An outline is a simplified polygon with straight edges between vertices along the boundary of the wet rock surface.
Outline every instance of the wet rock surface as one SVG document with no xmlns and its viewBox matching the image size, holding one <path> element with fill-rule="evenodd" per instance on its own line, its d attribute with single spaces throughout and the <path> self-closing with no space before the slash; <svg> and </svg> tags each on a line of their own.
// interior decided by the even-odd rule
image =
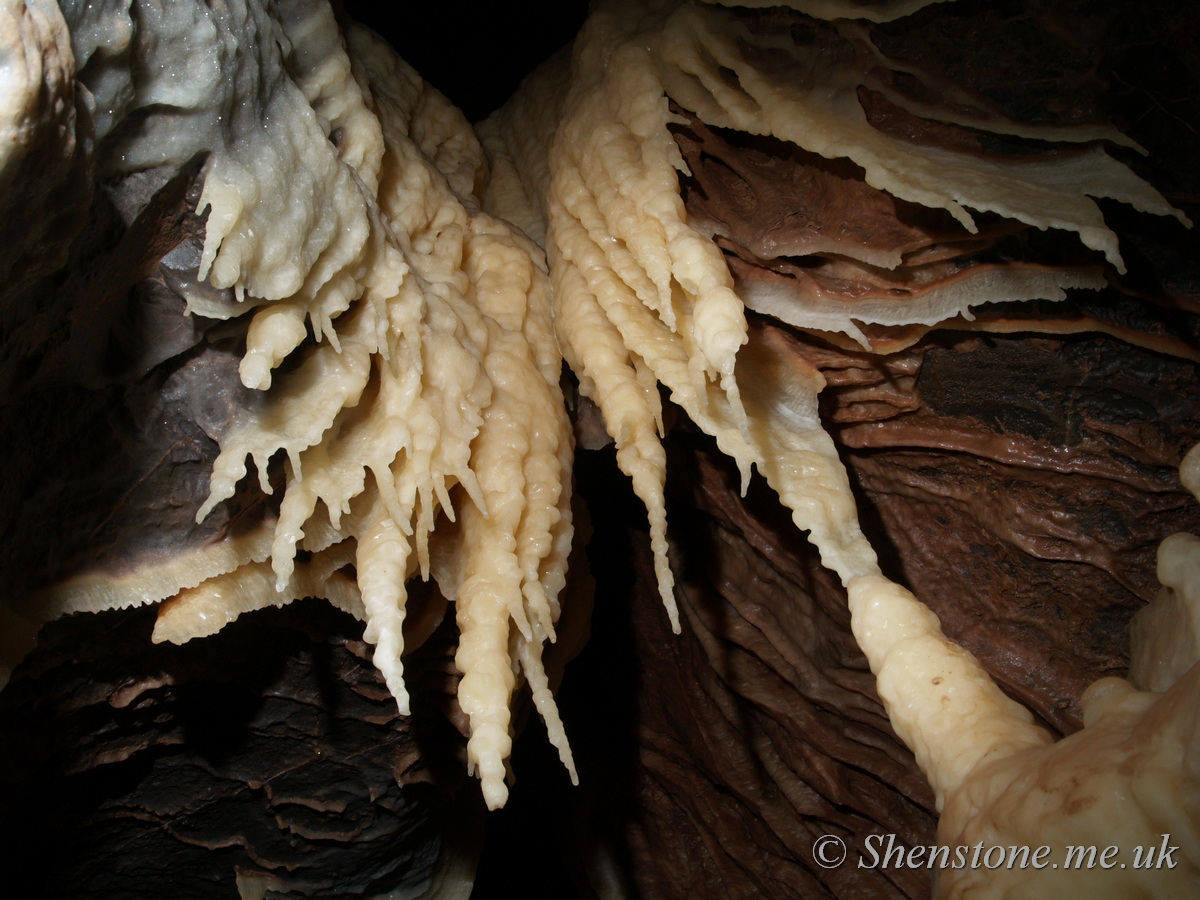
<svg viewBox="0 0 1200 900">
<path fill-rule="evenodd" d="M 1129 618 L 1156 593 L 1155 548 L 1170 533 L 1200 528 L 1200 509 L 1174 473 L 1184 452 L 1200 439 L 1194 230 L 1105 203 L 1106 220 L 1119 234 L 1129 273 L 1108 272 L 1105 290 L 1069 292 L 1067 301 L 1006 303 L 941 331 L 863 330 L 892 352 L 878 354 L 755 318 L 756 327 L 784 327 L 796 352 L 826 376 L 820 411 L 848 469 L 864 526 L 889 576 L 907 585 L 939 615 L 946 633 L 972 650 L 1002 687 L 1059 735 L 1081 728 L 1079 694 L 1095 678 L 1125 674 Z M 812 858 L 813 839 L 830 833 L 861 849 L 867 833 L 894 833 L 910 846 L 932 843 L 936 824 L 928 789 L 887 723 L 849 632 L 843 593 L 760 480 L 740 499 L 736 469 L 685 423 L 669 434 L 668 496 L 684 634 L 673 636 L 655 599 L 641 511 L 618 504 L 614 485 L 594 454 L 582 454 L 580 483 L 597 523 L 592 562 L 599 583 L 592 645 L 573 669 L 586 679 L 587 660 L 611 678 L 613 658 L 633 661 L 636 674 L 615 682 L 614 697 L 588 696 L 609 724 L 630 715 L 634 724 L 608 736 L 603 783 L 628 787 L 588 793 L 589 762 L 580 761 L 588 839 L 608 852 L 633 897 L 924 897 L 931 891 L 927 873 L 821 869 Z M 869 31 L 885 54 L 925 65 L 986 95 L 996 112 L 1047 125 L 1109 120 L 1150 150 L 1148 157 L 1114 150 L 1191 215 L 1196 200 L 1194 167 L 1182 164 L 1181 146 L 1199 150 L 1195 97 L 1196 21 L 1178 11 L 1031 3 L 990 6 L 956 2 Z M 690 212 L 714 234 L 734 264 L 780 272 L 817 265 L 839 245 L 867 248 L 884 231 L 917 245 L 966 239 L 944 223 L 905 209 L 866 186 L 852 168 L 761 139 L 693 124 L 676 132 L 692 174 L 683 181 Z M 979 133 L 914 124 L 867 96 L 874 124 L 920 142 L 970 144 Z M 572 679 L 563 688 L 564 719 L 572 730 L 602 742 L 601 729 L 572 721 Z M 1048 150 L 1002 138 L 975 149 L 995 156 Z M 1021 238 L 1049 263 L 1062 248 L 1035 234 Z M 751 18 L 798 17 L 775 11 L 745 13 Z M 1056 262 L 1083 261 L 1071 250 Z"/>
<path fill-rule="evenodd" d="M 587 884 L 620 884 L 630 897 L 927 897 L 928 873 L 821 868 L 811 856 L 814 838 L 833 833 L 854 847 L 871 834 L 894 833 L 911 845 L 932 843 L 936 822 L 930 790 L 890 728 L 849 628 L 843 591 L 760 479 L 741 499 L 736 471 L 706 438 L 679 420 L 667 439 L 669 512 L 683 634 L 672 635 L 655 590 L 644 515 L 606 451 L 580 451 L 575 477 L 595 523 L 590 555 L 598 589 L 590 646 L 569 669 L 558 699 L 583 782 L 571 790 L 540 735 L 517 745 L 514 803 L 523 819 L 493 819 L 479 896 L 500 895 L 523 871 L 531 840 L 567 864 L 539 886 L 546 896 L 589 896 Z M 887 574 L 912 588 L 1011 694 L 1061 735 L 1080 728 L 1079 692 L 1095 678 L 1125 671 L 1128 620 L 1153 594 L 1156 543 L 1175 530 L 1200 531 L 1200 509 L 1179 486 L 1174 467 L 1200 435 L 1198 237 L 1178 224 L 1104 203 L 1130 272 L 1061 303 L 1008 304 L 990 314 L 1014 334 L 949 331 L 904 335 L 904 350 L 877 356 L 786 328 L 803 357 L 827 377 L 821 411 L 850 473 L 864 525 Z M 29 897 L 237 897 L 236 873 L 314 896 L 356 896 L 426 879 L 455 815 L 449 795 L 463 777 L 450 624 L 405 663 L 416 714 L 401 720 L 370 663 L 361 625 L 317 602 L 255 613 L 219 635 L 179 648 L 150 645 L 153 609 L 70 618 L 51 625 L 0 699 L 0 815 L 6 871 Z M 177 273 L 160 259 L 197 238 L 194 220 L 151 253 L 120 241 L 163 179 L 135 202 L 101 184 L 87 224 L 68 206 L 78 278 L 59 277 L 41 308 L 49 350 L 86 346 L 67 375 L 3 331 L 5 384 L 37 374 L 21 396 L 0 401 L 8 469 L 0 487 L 0 567 L 16 592 L 102 559 L 112 566 L 271 519 L 270 503 L 231 500 L 199 529 L 193 523 L 228 409 L 252 401 L 238 392 L 236 344 L 184 320 Z M 1151 152 L 1112 150 L 1194 218 L 1200 208 L 1197 17 L 1183 5 L 959 2 L 869 31 L 881 51 L 981 93 L 1005 116 L 1055 125 L 1109 120 Z M 706 144 L 696 128 L 679 141 L 693 170 L 688 204 L 742 263 L 761 264 L 775 246 L 836 252 L 840 223 L 867 202 L 900 243 L 971 242 L 947 217 L 904 207 L 864 185 L 852 167 L 720 133 Z M 918 141 L 978 143 L 978 132 L 931 129 L 868 95 L 863 103 L 876 126 Z M 127 326 L 97 336 L 68 320 L 78 298 Z M 97 295 L 91 266 L 112 252 L 125 281 Z M 788 215 L 817 188 L 804 242 L 794 242 Z M 976 147 L 990 155 L 1041 153 L 1013 138 Z M 980 219 L 998 241 L 1006 228 Z M 1039 260 L 1060 247 L 1038 242 Z"/>
<path fill-rule="evenodd" d="M 673 635 L 656 600 L 649 551 L 638 508 L 613 504 L 620 478 L 588 454 L 581 485 L 597 521 L 592 556 L 598 587 L 592 646 L 570 672 L 561 699 L 568 727 L 602 747 L 625 748 L 626 772 L 605 752 L 599 775 L 581 760 L 583 785 L 629 783 L 623 804 L 588 799 L 604 845 L 624 847 L 633 896 L 690 898 L 719 885 L 732 896 L 920 897 L 929 892 L 928 873 L 820 868 L 812 858 L 812 843 L 830 833 L 861 849 L 869 834 L 895 834 L 908 846 L 933 843 L 936 824 L 931 794 L 907 750 L 893 735 L 850 630 L 844 592 L 759 478 L 740 499 L 738 474 L 707 438 L 683 425 L 669 435 L 668 495 L 684 634 Z M 947 634 L 972 650 L 1002 687 L 1060 735 L 1082 727 L 1078 695 L 1097 677 L 1123 674 L 1128 664 L 1128 620 L 1157 590 L 1153 563 L 1158 542 L 1175 531 L 1200 529 L 1200 507 L 1181 487 L 1169 462 L 1200 437 L 1197 366 L 1097 336 L 1060 338 L 934 334 L 899 358 L 810 351 L 832 386 L 823 395 L 823 414 L 841 445 L 864 525 L 888 575 L 909 586 L 937 613 Z M 586 679 L 587 658 L 624 686 L 634 725 L 615 737 L 571 720 L 574 674 Z M 622 681 L 613 660 L 627 660 L 637 673 Z M 628 568 L 607 561 L 632 556 Z"/>
</svg>

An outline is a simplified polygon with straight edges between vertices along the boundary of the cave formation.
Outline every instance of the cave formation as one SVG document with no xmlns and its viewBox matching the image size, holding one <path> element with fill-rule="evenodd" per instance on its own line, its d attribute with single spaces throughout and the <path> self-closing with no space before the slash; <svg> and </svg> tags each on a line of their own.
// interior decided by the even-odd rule
<svg viewBox="0 0 1200 900">
<path fill-rule="evenodd" d="M 48 624 L 0 697 L 5 772 L 4 847 L 31 896 L 265 896 L 278 889 L 310 896 L 371 896 L 466 874 L 483 853 L 477 897 L 524 873 L 521 858 L 554 859 L 533 893 L 582 897 L 602 883 L 631 896 L 734 896 L 928 896 L 928 871 L 822 870 L 810 857 L 816 836 L 894 833 L 911 846 L 935 842 L 935 795 L 882 708 L 866 659 L 852 636 L 845 590 L 758 475 L 743 494 L 739 469 L 679 407 L 663 403 L 669 554 L 682 630 L 675 634 L 663 605 L 645 510 L 627 486 L 600 413 L 570 377 L 563 381 L 576 437 L 577 540 L 558 643 L 546 656 L 582 784 L 571 788 L 527 699 L 518 699 L 509 809 L 488 815 L 464 764 L 469 723 L 455 700 L 457 627 L 433 585 L 410 583 L 410 627 L 425 639 L 403 662 L 412 716 L 399 716 L 358 621 L 314 599 L 246 614 L 222 633 L 179 646 L 152 643 L 154 607 L 74 615 Z M 749 331 L 823 376 L 819 413 L 847 470 L 862 524 L 886 576 L 912 589 L 1001 686 L 1055 737 L 1080 731 L 1085 687 L 1129 669 L 1129 619 L 1156 595 L 1155 548 L 1174 531 L 1200 532 L 1200 511 L 1175 474 L 1185 451 L 1198 442 L 1195 235 L 1177 222 L 1104 200 L 1104 221 L 1119 236 L 1124 274 L 1068 238 L 981 216 L 978 246 L 943 219 L 902 204 L 895 221 L 960 245 L 961 267 L 1050 264 L 1101 277 L 1103 290 L 1069 289 L 1065 301 L 1015 300 L 938 327 L 875 326 L 872 353 L 836 334 L 814 335 L 752 310 Z M 89 205 L 86 165 L 69 165 L 48 184 L 29 176 L 41 160 L 8 182 L 6 241 L 29 251 L 7 263 L 3 424 L 11 474 L 5 478 L 5 578 L 16 599 L 98 559 L 119 560 L 136 548 L 128 521 L 169 549 L 204 498 L 216 449 L 194 397 L 235 370 L 245 334 L 180 316 L 179 285 L 195 273 L 203 237 L 201 158 L 162 178 L 99 178 Z M 1188 11 L 1060 4 L 938 5 L 873 32 L 887 56 L 938 69 L 1016 118 L 1039 125 L 1109 121 L 1149 153 L 1109 144 L 1106 150 L 1195 218 L 1197 20 Z M 690 170 L 680 181 L 689 221 L 707 227 L 744 296 L 766 277 L 838 281 L 813 252 L 772 256 L 763 233 L 788 236 L 788 216 L 827 184 L 867 191 L 851 163 L 823 159 L 778 139 L 714 127 L 677 105 L 671 134 Z M 1021 158 L 1060 151 L 1024 137 L 930 126 L 874 91 L 857 94 L 874 128 L 918 142 L 978 142 L 969 152 Z M 249 531 L 278 512 L 266 495 L 239 487 L 215 533 Z M 806 24 L 766 11 L 758 26 L 812 39 Z M 15 213 L 24 204 L 54 213 L 31 224 Z M 195 365 L 201 346 L 219 356 L 211 374 Z M 28 868 L 50 845 L 59 848 L 54 866 Z M 279 489 L 287 476 L 279 459 L 263 473 Z M 814 201 L 811 217 L 840 215 Z M 12 185 L 33 184 L 33 203 Z"/>
</svg>

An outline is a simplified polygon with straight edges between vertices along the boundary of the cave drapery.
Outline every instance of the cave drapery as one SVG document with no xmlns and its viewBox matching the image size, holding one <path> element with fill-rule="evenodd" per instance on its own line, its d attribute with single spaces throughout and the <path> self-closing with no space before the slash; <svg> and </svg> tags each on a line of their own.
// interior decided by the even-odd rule
<svg viewBox="0 0 1200 900">
<path fill-rule="evenodd" d="M 524 606 L 525 627 L 505 651 L 531 682 L 554 732 L 545 674 L 528 649 L 558 629 L 545 666 L 552 682 L 582 641 L 591 590 L 579 545 L 561 604 L 545 576 L 564 565 L 572 520 L 587 533 L 596 600 L 591 641 L 558 695 L 583 782 L 543 808 L 573 877 L 616 896 L 786 896 L 926 896 L 928 871 L 823 870 L 810 855 L 816 836 L 893 833 L 911 847 L 936 841 L 937 804 L 912 754 L 892 728 L 850 624 L 844 581 L 828 569 L 765 484 L 726 458 L 743 401 L 749 411 L 774 402 L 762 390 L 800 373 L 821 386 L 819 414 L 884 574 L 911 589 L 1045 734 L 1074 735 L 1086 721 L 1085 687 L 1129 668 L 1128 622 L 1155 595 L 1154 550 L 1173 531 L 1200 531 L 1200 513 L 1175 474 L 1184 452 L 1199 439 L 1194 237 L 1180 224 L 1106 200 L 1101 209 L 1119 244 L 1032 229 L 985 211 L 969 235 L 953 217 L 887 194 L 852 162 L 725 121 L 687 81 L 663 73 L 664 152 L 680 154 L 679 206 L 746 304 L 751 354 L 739 357 L 740 400 L 720 348 L 698 331 L 687 374 L 672 384 L 638 346 L 628 365 L 651 415 L 606 432 L 621 413 L 588 368 L 591 346 L 557 334 L 577 377 L 563 381 L 576 439 L 576 509 L 565 491 L 523 499 L 546 512 L 546 543 L 526 537 Z M 150 644 L 150 609 L 79 614 L 50 624 L 0 699 L 8 773 L 5 844 L 17 859 L 66 819 L 70 865 L 45 877 L 49 895 L 112 896 L 179 879 L 181 896 L 380 895 L 466 878 L 479 852 L 480 807 L 462 767 L 498 764 L 465 743 L 486 714 L 455 697 L 464 658 L 444 596 L 413 581 L 403 635 L 406 693 L 376 650 L 401 624 L 361 626 L 312 602 L 247 614 L 225 633 L 176 647 Z M 31 640 L 27 596 L 95 563 L 119 575 L 146 547 L 170 559 L 180 546 L 234 542 L 274 524 L 281 488 L 303 483 L 297 457 L 258 469 L 275 500 L 234 476 L 216 519 L 194 525 L 214 463 L 241 415 L 260 416 L 265 378 L 246 365 L 246 312 L 266 295 L 311 296 L 292 343 L 312 360 L 323 336 L 342 335 L 331 361 L 352 358 L 369 302 L 304 284 L 211 287 L 195 276 L 235 245 L 210 242 L 217 172 L 238 192 L 238 171 L 193 137 L 156 162 L 121 164 L 164 108 L 149 101 L 132 125 L 101 117 L 124 96 L 106 64 L 123 57 L 99 27 L 78 77 L 109 107 L 77 99 L 67 59 L 44 59 L 57 120 L 59 159 L 29 158 L 5 182 L 7 208 L 51 211 L 29 223 L 10 216 L 3 332 L 3 421 L 14 474 L 6 480 L 5 643 Z M 797 80 L 795 46 L 823 54 L 837 72 L 873 46 L 890 74 L 869 70 L 851 94 L 868 127 L 894 141 L 994 161 L 1119 160 L 1185 213 L 1194 212 L 1194 98 L 1197 23 L 1183 12 L 1148 15 L 1063 4 L 938 5 L 890 23 L 830 26 L 786 10 L 724 12 L 753 71 Z M 603 269 L 563 237 L 572 221 L 594 229 L 582 207 L 551 203 L 547 224 L 503 192 L 515 176 L 528 200 L 546 188 L 518 141 L 538 130 L 519 98 L 479 128 L 488 162 L 464 119 L 360 33 L 348 37 L 368 102 L 344 104 L 312 62 L 337 28 L 321 4 L 297 3 L 285 35 L 295 54 L 261 84 L 310 84 L 329 159 L 358 157 L 353 178 L 397 191 L 362 214 L 331 189 L 328 203 L 347 231 L 398 234 L 404 261 L 371 244 L 365 296 L 394 297 L 409 268 L 426 284 L 442 284 L 434 258 L 463 265 L 459 295 L 486 311 L 488 325 L 446 300 L 458 332 L 491 329 L 459 365 L 487 371 L 458 387 L 480 411 L 562 403 L 545 323 L 505 319 L 506 286 L 485 280 L 532 245 L 477 207 L 511 220 L 550 251 L 549 270 L 521 269 L 519 298 L 576 292 L 562 258 L 591 277 Z M 370 621 L 370 559 L 361 548 L 414 538 L 413 556 L 385 578 L 432 570 L 447 595 L 469 582 L 470 564 L 436 531 L 438 508 L 458 511 L 458 534 L 494 527 L 470 516 L 470 473 L 447 456 L 445 488 L 412 486 L 411 529 L 378 531 L 395 509 L 342 508 L 360 555 L 337 555 L 337 543 L 299 545 L 292 595 L 318 594 Z M 826 317 L 815 327 L 781 310 L 780 283 L 816 309 L 831 297 L 944 304 L 930 322 Z M 929 109 L 966 95 L 1021 127 L 1005 135 Z M 429 250 L 419 236 L 448 226 L 406 199 L 421 172 L 460 235 Z M 290 576 L 255 554 L 225 565 L 258 591 Z M 1035 281 L 967 314 L 971 287 L 1025 274 Z M 689 378 L 725 409 L 725 434 L 685 399 Z M 607 164 L 585 141 L 558 157 L 556 173 Z M 516 787 L 562 777 L 546 759 L 523 771 L 518 750 Z M 355 260 L 303 253 L 364 288 Z M 541 444 L 544 464 L 568 470 L 569 438 Z M 1081 152 L 1064 146 L 1053 129 L 1092 128 Z M 160 639 L 172 610 L 203 608 L 184 596 L 158 613 Z M 363 408 L 387 408 L 384 386 L 367 386 Z M 222 225 L 256 256 L 252 226 Z M 631 476 L 651 518 L 628 495 L 616 466 Z M 299 356 L 278 369 L 282 381 L 304 379 Z M 368 114 L 383 116 L 383 148 L 374 148 Z M 517 467 L 474 490 L 502 492 Z M 740 72 L 708 60 L 714 72 L 735 88 Z M 370 428 L 351 413 L 333 431 Z M 659 597 L 678 603 L 679 629 Z M 929 99 L 930 83 L 959 95 Z"/>
</svg>

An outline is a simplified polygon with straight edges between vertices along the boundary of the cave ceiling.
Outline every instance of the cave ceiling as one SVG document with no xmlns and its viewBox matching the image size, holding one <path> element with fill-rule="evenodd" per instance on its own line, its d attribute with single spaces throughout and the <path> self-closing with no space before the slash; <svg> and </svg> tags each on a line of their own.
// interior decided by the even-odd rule
<svg viewBox="0 0 1200 900">
<path fill-rule="evenodd" d="M 1200 14 L 1181 5 L 1066 0 L 751 3 L 567 3 L 540 28 L 532 10 L 454 5 L 398 20 L 379 5 L 293 0 L 272 4 L 4 3 L 0 215 L 0 547 L 1 856 L 28 897 L 493 897 L 517 881 L 529 896 L 589 898 L 1037 896 L 1199 894 L 1200 610 L 1200 458 L 1200 340 Z M 1147 843 L 1163 832 L 1183 847 L 1173 870 L 1052 872 L 854 866 L 872 840 L 889 835 L 906 847 Z M 827 867 L 816 848 L 830 835 L 851 849 L 848 863 Z M 526 40 L 496 39 L 515 20 Z"/>
</svg>

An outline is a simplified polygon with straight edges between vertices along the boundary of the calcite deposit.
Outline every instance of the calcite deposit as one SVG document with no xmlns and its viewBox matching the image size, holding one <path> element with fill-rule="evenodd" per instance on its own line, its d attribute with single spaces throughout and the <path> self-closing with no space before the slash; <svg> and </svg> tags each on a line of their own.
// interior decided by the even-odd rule
<svg viewBox="0 0 1200 900">
<path fill-rule="evenodd" d="M 1200 528 L 1189 449 L 1200 442 L 1194 169 L 1196 25 L 1187 12 L 1047 3 L 793 1 L 784 6 L 666 0 L 598 3 L 573 44 L 534 71 L 505 106 L 475 127 L 378 38 L 320 0 L 238 3 L 7 4 L 0 25 L 5 95 L 0 206 L 32 212 L 0 250 L 0 431 L 11 456 L 0 520 L 7 593 L 0 599 L 0 711 L 14 780 L 4 815 L 18 849 L 65 825 L 73 863 L 42 885 L 49 895 L 151 890 L 177 865 L 196 896 L 466 896 L 480 852 L 481 811 L 559 776 L 509 755 L 532 708 L 572 782 L 520 827 L 491 829 L 515 861 L 550 841 L 580 885 L 602 896 L 1048 896 L 1194 890 L 1200 861 L 1191 742 L 1197 647 L 1193 538 Z M 1067 872 L 863 868 L 853 863 L 871 838 L 890 834 L 906 845 L 1148 843 L 1167 832 L 1181 848 L 1171 869 Z M 830 869 L 812 850 L 822 834 L 845 841 L 850 861 Z M 40 811 L 20 772 L 35 772 L 58 801 Z M 562 663 L 593 635 L 555 699 Z M 596 606 L 581 554 L 588 531 Z"/>
</svg>

